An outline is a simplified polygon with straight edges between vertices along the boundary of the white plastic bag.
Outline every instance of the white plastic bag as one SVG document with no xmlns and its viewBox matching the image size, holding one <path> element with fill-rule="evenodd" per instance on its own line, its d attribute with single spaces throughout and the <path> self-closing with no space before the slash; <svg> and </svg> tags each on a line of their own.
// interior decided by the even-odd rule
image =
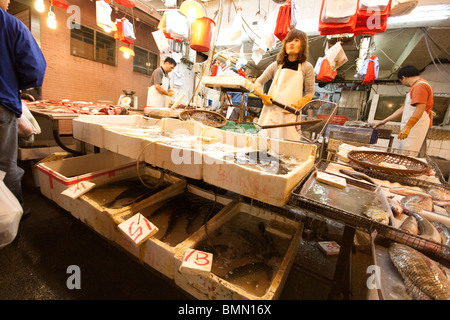
<svg viewBox="0 0 450 320">
<path fill-rule="evenodd" d="M 127 19 L 126 18 L 123 22 L 123 31 L 124 35 L 127 39 L 134 40 L 132 41 L 136 40 L 135 34 L 134 31 L 133 24 Z"/>
<path fill-rule="evenodd" d="M 336 42 L 336 44 L 334 45 L 325 52 L 326 57 L 330 63 L 331 68 L 334 70 L 338 69 L 341 66 L 348 61 L 348 59 L 344 51 L 340 42 Z"/>
<path fill-rule="evenodd" d="M 389 17 L 400 16 L 409 14 L 411 11 L 415 9 L 418 4 L 418 0 L 392 0 L 391 5 Z"/>
<path fill-rule="evenodd" d="M 102 0 L 98 1 L 96 1 L 96 22 L 99 27 L 103 28 L 108 27 L 106 28 L 112 29 L 113 27 L 113 23 L 111 19 L 112 8 L 109 4 Z"/>
<path fill-rule="evenodd" d="M 169 45 L 167 39 L 164 34 L 163 31 L 159 30 L 152 32 L 152 34 L 160 52 L 162 52 L 169 48 Z"/>
<path fill-rule="evenodd" d="M 236 13 L 235 20 L 234 20 L 231 28 L 230 41 L 233 42 L 237 40 L 241 37 L 242 33 L 242 9 L 240 8 L 238 8 Z"/>
<path fill-rule="evenodd" d="M 3 181 L 6 173 L 0 170 L 0 249 L 6 246 L 12 242 L 16 237 L 19 225 L 23 212 L 23 210 L 18 200 L 6 186 Z"/>
</svg>

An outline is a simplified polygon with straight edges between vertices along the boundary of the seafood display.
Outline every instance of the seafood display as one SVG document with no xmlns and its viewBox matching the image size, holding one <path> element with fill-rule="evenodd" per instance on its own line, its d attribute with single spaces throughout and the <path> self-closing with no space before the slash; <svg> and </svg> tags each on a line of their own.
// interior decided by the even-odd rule
<svg viewBox="0 0 450 320">
<path fill-rule="evenodd" d="M 408 246 L 396 243 L 392 243 L 389 248 L 389 255 L 391 260 L 400 274 L 404 281 L 405 287 L 408 293 L 415 299 L 450 300 L 450 282 L 438 264 L 418 251 Z"/>
<path fill-rule="evenodd" d="M 295 231 L 288 228 L 279 228 L 283 233 L 290 232 L 291 237 L 270 231 L 275 226 L 268 221 L 243 212 L 239 212 L 235 216 L 215 230 L 211 232 L 206 231 L 206 236 L 200 242 L 196 244 L 196 249 L 212 253 L 214 255 L 211 272 L 223 279 L 235 285 L 256 296 L 263 296 L 271 284 L 273 277 L 276 273 L 290 244 L 291 238 Z"/>
<path fill-rule="evenodd" d="M 183 241 L 196 231 L 210 219 L 216 215 L 225 205 L 219 203 L 188 192 L 171 198 L 165 201 L 156 211 L 153 206 L 141 209 L 141 214 L 151 221 L 159 230 L 153 237 L 173 247 Z"/>
<path fill-rule="evenodd" d="M 28 106 L 37 110 L 45 112 L 70 113 L 73 114 L 100 115 L 115 115 L 138 114 L 142 114 L 141 112 L 133 111 L 123 107 L 111 105 L 106 106 L 99 103 L 90 102 L 82 101 L 71 101 L 67 99 L 61 100 L 42 100 L 30 102 L 26 102 Z"/>
<path fill-rule="evenodd" d="M 388 213 L 383 210 L 378 206 L 370 205 L 365 205 L 362 210 L 362 214 L 382 224 L 388 225 L 389 223 L 389 213 Z"/>
<path fill-rule="evenodd" d="M 326 184 L 316 180 L 315 178 L 311 177 L 302 190 L 302 195 L 307 198 L 316 201 L 333 208 L 337 208 L 354 214 L 359 216 L 363 216 L 384 224 L 389 224 L 390 222 L 392 213 L 390 212 L 387 200 L 381 192 L 363 188 L 347 183 L 346 188 L 339 188 L 332 185 Z"/>
<path fill-rule="evenodd" d="M 126 207 L 138 202 L 155 194 L 169 186 L 169 183 L 154 177 L 143 175 L 141 178 L 145 185 L 140 181 L 139 177 L 130 178 L 125 180 L 108 183 L 94 188 L 85 194 L 85 196 L 90 198 L 92 201 L 96 202 L 99 206 L 111 209 L 118 209 Z"/>
</svg>

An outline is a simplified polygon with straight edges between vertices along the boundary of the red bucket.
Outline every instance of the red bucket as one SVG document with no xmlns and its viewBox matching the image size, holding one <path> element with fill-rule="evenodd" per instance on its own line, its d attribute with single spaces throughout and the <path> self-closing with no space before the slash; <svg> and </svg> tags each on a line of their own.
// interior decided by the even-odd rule
<svg viewBox="0 0 450 320">
<path fill-rule="evenodd" d="M 197 19 L 191 24 L 190 43 L 190 48 L 198 52 L 205 52 L 209 51 L 213 33 L 215 23 L 212 19 L 205 17 Z"/>
</svg>

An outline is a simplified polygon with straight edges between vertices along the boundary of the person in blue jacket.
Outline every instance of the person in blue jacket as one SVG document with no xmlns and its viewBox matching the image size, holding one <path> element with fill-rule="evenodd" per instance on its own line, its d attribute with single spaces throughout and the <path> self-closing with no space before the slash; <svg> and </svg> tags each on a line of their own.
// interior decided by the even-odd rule
<svg viewBox="0 0 450 320">
<path fill-rule="evenodd" d="M 29 29 L 19 20 L 10 14 L 6 12 L 9 6 L 10 0 L 0 0 L 0 170 L 6 173 L 4 183 L 15 196 L 24 208 L 21 180 L 25 171 L 17 165 L 18 141 L 18 128 L 17 119 L 22 115 L 22 105 L 20 95 L 21 91 L 29 88 L 42 86 L 46 67 L 46 62 L 41 50 L 32 35 Z"/>
</svg>

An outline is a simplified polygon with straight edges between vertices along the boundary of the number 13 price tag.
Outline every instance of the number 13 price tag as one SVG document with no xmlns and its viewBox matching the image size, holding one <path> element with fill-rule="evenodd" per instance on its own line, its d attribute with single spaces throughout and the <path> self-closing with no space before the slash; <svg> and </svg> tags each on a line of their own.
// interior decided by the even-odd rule
<svg viewBox="0 0 450 320">
<path fill-rule="evenodd" d="M 211 253 L 195 250 L 197 249 L 187 249 L 184 256 L 182 263 L 180 267 L 180 272 L 189 273 L 210 273 L 212 265 L 213 254 Z"/>
<path fill-rule="evenodd" d="M 138 246 L 144 241 L 158 232 L 158 228 L 154 225 L 140 213 L 137 214 L 126 220 L 118 225 L 119 229 L 137 246 Z"/>
</svg>

